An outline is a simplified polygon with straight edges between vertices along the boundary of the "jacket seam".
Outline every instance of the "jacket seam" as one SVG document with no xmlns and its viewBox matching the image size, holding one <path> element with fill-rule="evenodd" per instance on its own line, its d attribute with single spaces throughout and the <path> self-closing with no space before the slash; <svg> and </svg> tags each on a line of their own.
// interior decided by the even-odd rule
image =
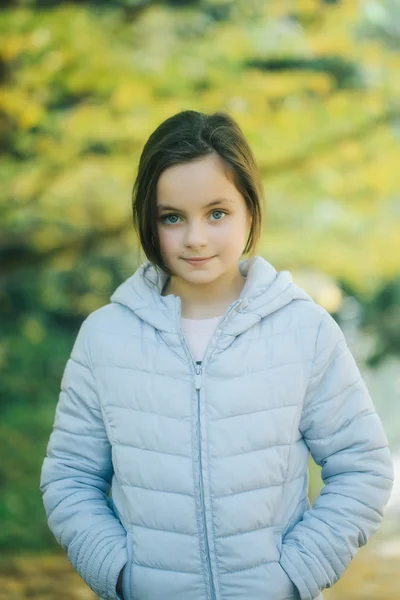
<svg viewBox="0 0 400 600">
<path fill-rule="evenodd" d="M 391 482 L 394 480 L 390 477 L 388 477 L 383 475 L 379 473 L 375 473 L 368 471 L 361 471 L 364 474 L 369 476 L 367 477 L 376 477 L 382 480 L 386 480 Z M 387 445 L 375 448 L 372 449 L 373 452 L 379 450 L 384 450 L 389 449 Z M 328 481 L 328 484 L 331 478 L 337 477 L 337 473 L 326 477 L 326 481 Z M 349 474 L 353 475 L 354 471 L 349 471 L 351 472 L 347 472 L 348 475 Z M 330 454 L 330 457 L 335 455 L 336 453 L 337 452 Z M 340 473 L 340 476 L 346 475 L 346 473 L 342 473 Z M 341 450 L 337 451 L 340 452 Z M 360 473 L 360 472 L 359 470 L 358 473 Z"/>
<path fill-rule="evenodd" d="M 53 426 L 53 431 L 60 431 L 68 434 L 69 435 L 77 436 L 82 437 L 88 438 L 89 436 L 88 435 L 83 433 L 79 433 L 65 429 L 66 428 L 59 426 L 61 425 L 57 425 Z M 100 436 L 89 435 L 91 439 L 97 439 L 101 440 L 105 439 Z M 96 410 L 98 409 L 94 409 L 92 410 Z"/>
<path fill-rule="evenodd" d="M 215 499 L 218 500 L 222 498 L 224 498 L 242 494 L 254 492 L 275 487 L 283 486 L 285 484 L 289 482 L 284 479 L 282 479 L 282 481 L 277 483 L 273 483 L 257 488 L 253 488 L 249 490 L 244 490 L 239 492 L 235 492 L 228 494 L 220 496 L 216 496 Z M 301 473 L 301 474 L 291 479 L 290 478 L 290 482 L 294 481 L 295 479 L 299 479 L 303 477 L 304 477 L 304 473 Z"/>
<path fill-rule="evenodd" d="M 164 529 L 160 528 L 152 527 L 146 525 L 142 525 L 137 523 L 132 523 L 132 527 L 138 527 L 146 529 L 153 531 L 158 531 L 170 534 L 187 536 L 188 537 L 197 537 L 197 533 L 188 533 L 169 530 Z"/>
<path fill-rule="evenodd" d="M 107 403 L 107 407 L 112 407 L 124 410 L 131 410 L 136 412 L 140 412 L 146 414 L 155 415 L 153 416 L 164 418 L 182 421 L 183 420 L 187 420 L 189 416 L 179 417 L 174 417 L 150 411 L 139 409 L 129 406 L 123 406 L 116 404 Z"/>
<path fill-rule="evenodd" d="M 373 412 L 364 412 L 356 414 L 350 420 L 343 424 L 335 431 L 326 436 L 319 438 L 312 438 L 307 435 L 307 440 L 311 442 L 317 442 L 322 440 L 326 442 L 337 435 L 345 430 L 350 426 L 356 421 L 360 419 L 368 416 L 375 413 Z M 330 457 L 338 452 L 343 451 L 342 447 L 340 450 L 329 455 Z M 350 385 L 346 387 L 351 387 Z"/>
<path fill-rule="evenodd" d="M 119 446 L 129 447 L 147 452 L 151 452 L 164 455 L 187 459 L 187 460 L 191 460 L 191 457 L 189 456 L 182 455 L 168 452 L 162 451 L 146 448 L 138 447 L 133 444 L 116 440 L 114 441 L 115 445 L 121 445 Z"/>
<path fill-rule="evenodd" d="M 289 404 L 287 405 L 270 407 L 244 413 L 240 413 L 212 419 L 208 420 L 211 422 L 232 418 L 249 415 L 255 414 L 263 412 L 268 412 L 272 410 L 287 409 L 285 408 L 292 407 L 298 407 L 298 403 L 294 404 Z"/>
<path fill-rule="evenodd" d="M 91 372 L 92 372 L 91 368 L 86 365 L 80 361 L 75 358 L 72 357 L 72 353 L 68 359 L 77 364 L 83 368 Z"/>
<path fill-rule="evenodd" d="M 153 377 L 157 376 L 170 378 L 170 373 L 165 373 L 157 372 L 148 370 L 141 367 L 130 366 L 126 366 L 117 364 L 107 363 L 102 363 L 94 362 L 94 369 L 101 368 L 110 368 L 134 371 L 132 372 L 147 373 Z M 190 374 L 186 374 L 186 381 L 190 383 Z"/>
<path fill-rule="evenodd" d="M 178 573 L 194 575 L 198 576 L 199 575 L 198 571 L 192 572 L 194 571 L 190 571 L 175 569 L 169 568 L 149 565 L 137 562 L 135 562 L 135 568 L 139 567 L 149 569 L 157 570 L 161 571 L 174 572 Z"/>
<path fill-rule="evenodd" d="M 226 539 L 245 535 L 259 531 L 276 527 L 275 523 L 270 525 L 268 525 L 245 531 L 246 532 L 240 532 L 232 534 L 222 535 L 216 536 L 216 540 Z"/>
<path fill-rule="evenodd" d="M 172 491 L 156 489 L 144 487 L 121 481 L 120 482 L 121 487 L 127 487 L 141 489 L 147 491 L 160 493 L 169 494 L 179 495 L 184 496 L 190 498 L 194 498 L 194 496 L 190 494 L 181 492 Z"/>
<path fill-rule="evenodd" d="M 301 358 L 303 359 L 284 362 L 282 362 L 275 364 L 271 364 L 266 367 L 265 366 L 259 369 L 253 371 L 249 371 L 244 374 L 230 374 L 230 379 L 242 378 L 249 375 L 253 375 L 257 373 L 264 373 L 266 370 L 269 371 L 280 368 L 281 367 L 285 367 L 296 364 L 302 364 L 313 360 L 310 358 Z M 220 378 L 223 379 L 223 377 Z"/>
<path fill-rule="evenodd" d="M 220 573 L 223 575 L 230 575 L 234 573 L 245 572 L 243 571 L 248 571 L 259 568 L 268 564 L 275 563 L 279 562 L 275 560 L 270 560 L 268 561 L 264 561 L 252 566 L 231 570 L 225 570 Z"/>
<path fill-rule="evenodd" d="M 258 452 L 262 452 L 268 450 L 273 449 L 277 447 L 290 446 L 290 442 L 284 442 L 286 443 L 274 444 L 266 447 L 255 449 L 244 451 L 241 452 L 228 455 L 220 456 L 216 457 L 219 459 L 224 459 L 245 455 L 247 455 Z"/>
<path fill-rule="evenodd" d="M 362 381 L 358 375 L 357 377 L 354 381 L 349 383 L 336 394 L 332 396 L 329 397 L 330 402 L 331 401 L 340 396 L 349 389 L 357 385 L 362 385 Z M 315 409 L 316 404 L 313 404 L 311 400 L 308 404 L 308 406 L 304 409 L 302 414 L 302 418 L 306 417 L 311 412 Z M 316 396 L 316 393 L 313 398 L 313 400 Z M 319 404 L 318 402 L 317 405 Z"/>
<path fill-rule="evenodd" d="M 371 510 L 379 516 L 379 518 L 382 518 L 383 514 L 373 507 L 367 504 L 359 499 L 352 496 L 350 496 L 341 492 L 326 492 L 330 495 L 341 496 L 349 499 L 352 500 L 361 504 L 370 510 Z M 355 523 L 350 521 L 348 521 L 353 524 Z"/>
</svg>

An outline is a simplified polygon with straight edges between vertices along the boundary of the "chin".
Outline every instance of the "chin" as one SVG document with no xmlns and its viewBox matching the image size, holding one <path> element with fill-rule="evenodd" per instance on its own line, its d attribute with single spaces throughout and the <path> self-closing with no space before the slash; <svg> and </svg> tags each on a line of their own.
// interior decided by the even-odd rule
<svg viewBox="0 0 400 600">
<path fill-rule="evenodd" d="M 174 272 L 175 276 L 177 276 L 183 280 L 192 283 L 210 283 L 219 277 L 220 277 L 221 273 L 216 269 L 209 269 L 206 268 L 202 269 L 194 269 L 188 272 L 188 270 L 176 269 Z"/>
<path fill-rule="evenodd" d="M 216 279 L 217 279 L 219 275 L 214 273 L 214 274 L 202 272 L 202 273 L 198 272 L 200 273 L 195 273 L 188 275 L 187 274 L 179 276 L 186 281 L 192 283 L 210 283 Z"/>
</svg>

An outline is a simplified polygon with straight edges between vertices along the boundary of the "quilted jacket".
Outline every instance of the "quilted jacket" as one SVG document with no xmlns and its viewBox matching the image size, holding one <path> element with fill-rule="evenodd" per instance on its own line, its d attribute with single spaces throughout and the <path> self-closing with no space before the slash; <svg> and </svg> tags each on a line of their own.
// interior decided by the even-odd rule
<svg viewBox="0 0 400 600">
<path fill-rule="evenodd" d="M 160 295 L 167 275 L 158 276 L 152 264 L 145 262 L 114 291 L 110 303 L 91 313 L 81 326 L 64 371 L 54 424 L 42 468 L 40 484 L 49 527 L 74 567 L 94 592 L 106 600 L 115 600 L 118 574 L 122 570 L 124 600 L 313 600 L 341 577 L 357 551 L 379 527 L 393 484 L 393 463 L 384 429 L 340 328 L 330 314 L 295 284 L 289 271 L 278 271 L 259 255 L 253 263 L 241 259 L 238 267 L 247 280 L 238 299 L 230 305 L 211 339 L 201 365 L 196 365 L 180 326 L 181 300 L 177 295 Z M 320 467 L 325 487 L 312 507 L 307 496 L 309 453 Z"/>
</svg>

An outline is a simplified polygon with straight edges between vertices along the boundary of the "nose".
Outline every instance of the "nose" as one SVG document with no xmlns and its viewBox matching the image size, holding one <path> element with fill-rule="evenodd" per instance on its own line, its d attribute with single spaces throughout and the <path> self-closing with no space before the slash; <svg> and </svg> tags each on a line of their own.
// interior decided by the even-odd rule
<svg viewBox="0 0 400 600">
<path fill-rule="evenodd" d="M 197 222 L 192 223 L 187 225 L 186 231 L 185 242 L 185 246 L 193 248 L 198 248 L 203 247 L 207 245 L 207 238 L 205 228 L 201 223 Z"/>
</svg>

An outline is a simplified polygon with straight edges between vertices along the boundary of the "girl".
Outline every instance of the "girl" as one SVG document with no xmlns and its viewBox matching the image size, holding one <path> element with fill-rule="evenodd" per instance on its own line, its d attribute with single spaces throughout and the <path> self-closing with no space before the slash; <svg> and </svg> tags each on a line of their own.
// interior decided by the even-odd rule
<svg viewBox="0 0 400 600">
<path fill-rule="evenodd" d="M 239 126 L 229 115 L 184 111 L 166 120 L 154 131 L 144 147 L 133 192 L 134 223 L 147 259 L 111 296 L 111 303 L 91 313 L 82 325 L 64 371 L 54 424 L 42 468 L 40 486 L 50 529 L 67 553 L 74 568 L 96 594 L 107 600 L 310 600 L 322 597 L 320 591 L 336 583 L 356 553 L 379 527 L 393 485 L 393 466 L 386 435 L 363 380 L 336 320 L 294 283 L 288 270 L 279 272 L 255 251 L 261 232 L 262 187 L 254 158 Z M 307 496 L 309 452 L 320 467 L 325 486 L 312 508 Z"/>
</svg>

